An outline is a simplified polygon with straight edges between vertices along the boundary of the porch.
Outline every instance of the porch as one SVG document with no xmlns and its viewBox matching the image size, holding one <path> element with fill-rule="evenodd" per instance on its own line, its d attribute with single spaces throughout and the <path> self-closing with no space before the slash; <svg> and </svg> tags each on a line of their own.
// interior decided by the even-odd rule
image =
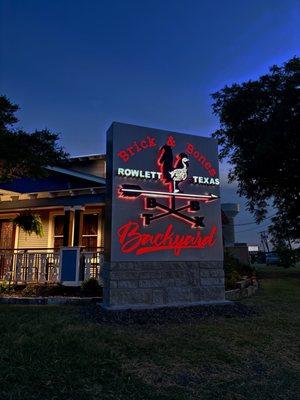
<svg viewBox="0 0 300 400">
<path fill-rule="evenodd" d="M 45 167 L 46 175 L 38 179 L 26 178 L 15 179 L 0 186 L 0 281 L 20 283 L 52 283 L 63 281 L 62 274 L 64 267 L 63 252 L 65 248 L 76 250 L 76 258 L 72 265 L 76 265 L 76 284 L 92 276 L 100 281 L 100 275 L 103 257 L 105 192 L 105 155 L 90 155 L 71 158 L 64 163 L 58 166 Z M 39 217 L 43 228 L 43 234 L 29 233 L 13 222 L 15 218 L 25 212 L 29 212 Z"/>
<path fill-rule="evenodd" d="M 13 223 L 13 218 L 18 215 L 18 211 L 0 212 L 0 282 L 20 283 L 53 283 L 61 281 L 62 261 L 62 249 L 79 249 L 79 256 L 74 267 L 79 272 L 77 281 L 80 282 L 92 277 L 97 279 L 101 283 L 100 275 L 103 262 L 103 249 L 104 207 L 100 204 L 87 204 L 64 207 L 42 208 L 31 208 L 31 212 L 40 217 L 44 231 L 41 237 L 33 233 L 29 235 Z"/>
<path fill-rule="evenodd" d="M 34 283 L 56 283 L 60 281 L 61 263 L 61 249 L 47 249 L 49 248 L 33 249 L 27 248 L 25 249 L 0 249 L 0 281 L 17 284 Z M 101 285 L 101 270 L 103 263 L 103 248 L 99 247 L 91 250 L 80 249 L 79 266 L 79 281 L 83 281 L 89 278 L 94 278 L 98 280 Z"/>
</svg>

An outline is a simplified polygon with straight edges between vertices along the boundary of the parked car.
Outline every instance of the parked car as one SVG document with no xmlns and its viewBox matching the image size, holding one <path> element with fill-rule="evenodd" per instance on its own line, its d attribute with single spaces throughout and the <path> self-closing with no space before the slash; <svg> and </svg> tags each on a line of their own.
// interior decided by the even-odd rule
<svg viewBox="0 0 300 400">
<path fill-rule="evenodd" d="M 261 251 L 259 251 L 252 254 L 250 254 L 250 263 L 253 264 L 265 264 L 266 262 L 266 253 Z"/>
<path fill-rule="evenodd" d="M 278 265 L 280 260 L 278 254 L 273 252 L 269 253 L 267 253 L 266 256 L 266 264 L 269 265 Z"/>
</svg>

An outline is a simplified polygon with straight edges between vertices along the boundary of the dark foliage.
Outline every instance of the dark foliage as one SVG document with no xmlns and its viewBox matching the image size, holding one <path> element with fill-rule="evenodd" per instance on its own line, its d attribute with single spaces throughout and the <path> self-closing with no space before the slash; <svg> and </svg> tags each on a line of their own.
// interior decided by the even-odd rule
<svg viewBox="0 0 300 400">
<path fill-rule="evenodd" d="M 241 262 L 227 252 L 225 252 L 224 257 L 224 262 L 225 282 L 225 286 L 226 290 L 237 288 L 236 287 L 237 282 L 241 280 L 244 276 L 250 277 L 254 275 L 255 275 L 255 269 L 249 265 L 241 263 Z"/>
<path fill-rule="evenodd" d="M 97 297 L 102 295 L 102 290 L 100 286 L 98 281 L 94 278 L 89 278 L 82 283 L 81 287 L 81 291 L 84 296 L 91 297 Z"/>
<path fill-rule="evenodd" d="M 291 267 L 295 265 L 298 260 L 298 251 L 293 249 L 288 245 L 287 244 L 285 240 L 281 240 L 276 242 L 274 247 L 277 254 L 278 254 L 279 260 L 279 265 L 285 268 Z"/>
<path fill-rule="evenodd" d="M 0 295 L 2 294 L 11 296 L 26 297 L 43 297 L 56 296 L 83 297 L 81 296 L 90 297 L 102 297 L 102 289 L 96 279 L 90 278 L 82 283 L 82 287 L 69 286 L 65 286 L 60 283 L 32 283 L 20 285 L 21 284 L 11 284 L 7 282 L 3 282 L 0 286 Z"/>
<path fill-rule="evenodd" d="M 54 165 L 65 159 L 67 155 L 62 148 L 58 144 L 59 136 L 46 129 L 36 131 L 30 134 L 20 129 L 14 129 L 13 125 L 19 121 L 14 114 L 19 108 L 17 104 L 12 104 L 6 96 L 0 96 L 0 181 L 8 181 L 14 178 L 27 177 L 37 178 L 45 175 L 44 167 L 48 165 Z"/>
<path fill-rule="evenodd" d="M 59 283 L 46 283 L 42 284 L 28 284 L 24 287 L 16 285 L 12 287 L 7 291 L 12 295 L 16 295 L 24 297 L 37 297 L 60 296 L 80 296 L 80 291 L 78 287 L 65 286 Z"/>
<path fill-rule="evenodd" d="M 19 214 L 18 216 L 13 219 L 13 223 L 21 228 L 22 230 L 30 235 L 34 233 L 38 236 L 43 237 L 44 233 L 42 222 L 40 216 L 33 213 L 29 211 L 25 211 L 25 212 Z"/>
<path fill-rule="evenodd" d="M 299 202 L 300 184 L 299 173 L 300 169 L 299 160 L 299 130 L 300 126 L 299 115 L 299 84 L 300 58 L 294 57 L 281 67 L 273 66 L 267 75 L 262 76 L 257 80 L 225 87 L 218 92 L 213 94 L 213 113 L 219 117 L 221 127 L 212 135 L 218 139 L 221 149 L 221 159 L 227 158 L 232 166 L 229 176 L 230 181 L 238 181 L 238 193 L 247 197 L 249 210 L 255 215 L 257 222 L 261 222 L 266 216 L 268 204 L 272 204 L 278 212 L 272 220 L 271 232 L 275 240 L 296 241 L 300 236 Z"/>
</svg>

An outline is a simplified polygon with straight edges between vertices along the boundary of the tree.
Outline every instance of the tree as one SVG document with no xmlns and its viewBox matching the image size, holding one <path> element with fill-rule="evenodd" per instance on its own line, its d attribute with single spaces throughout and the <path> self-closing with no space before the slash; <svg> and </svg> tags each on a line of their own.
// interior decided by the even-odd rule
<svg viewBox="0 0 300 400">
<path fill-rule="evenodd" d="M 21 129 L 14 129 L 13 127 L 18 121 L 15 115 L 20 106 L 12 104 L 6 96 L 0 96 L 0 182 L 8 181 L 14 178 L 29 177 L 37 178 L 45 175 L 45 171 L 44 167 L 48 165 L 54 165 L 64 160 L 67 156 L 62 147 L 58 145 L 59 136 L 46 129 L 42 130 L 37 130 L 31 134 L 26 132 Z"/>
<path fill-rule="evenodd" d="M 268 205 L 273 205 L 277 213 L 271 221 L 270 231 L 274 241 L 282 244 L 282 239 L 287 244 L 297 241 L 300 237 L 299 202 L 300 190 L 299 139 L 300 135 L 299 106 L 299 86 L 300 58 L 294 57 L 280 67 L 275 65 L 270 68 L 269 73 L 256 80 L 225 87 L 212 95 L 213 101 L 213 113 L 219 117 L 221 128 L 212 134 L 218 141 L 221 148 L 220 159 L 227 159 L 231 166 L 229 174 L 229 182 L 238 181 L 238 194 L 246 197 L 248 209 L 254 214 L 258 224 L 266 217 Z"/>
</svg>

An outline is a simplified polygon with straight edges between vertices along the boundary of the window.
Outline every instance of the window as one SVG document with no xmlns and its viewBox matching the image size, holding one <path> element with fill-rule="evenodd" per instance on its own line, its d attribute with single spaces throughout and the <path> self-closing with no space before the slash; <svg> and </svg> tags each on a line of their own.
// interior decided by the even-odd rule
<svg viewBox="0 0 300 400">
<path fill-rule="evenodd" d="M 98 224 L 99 214 L 94 213 L 96 214 L 84 214 L 83 217 L 82 243 L 82 245 L 85 249 L 89 251 L 97 249 L 98 230 Z"/>
<path fill-rule="evenodd" d="M 13 249 L 14 247 L 14 242 L 15 230 L 13 222 L 9 220 L 0 220 L 0 248 L 3 249 Z"/>
<path fill-rule="evenodd" d="M 55 216 L 54 217 L 54 248 L 57 249 L 58 249 L 63 246 L 63 237 L 65 216 L 63 215 L 57 215 Z"/>
<path fill-rule="evenodd" d="M 82 228 L 81 245 L 84 249 L 88 251 L 92 251 L 96 249 L 98 245 L 98 235 L 99 217 L 99 213 L 93 213 L 89 214 L 82 214 Z M 53 221 L 54 226 L 53 237 L 53 245 L 54 249 L 58 249 L 63 246 L 64 235 L 64 231 L 65 215 L 55 215 Z"/>
</svg>

